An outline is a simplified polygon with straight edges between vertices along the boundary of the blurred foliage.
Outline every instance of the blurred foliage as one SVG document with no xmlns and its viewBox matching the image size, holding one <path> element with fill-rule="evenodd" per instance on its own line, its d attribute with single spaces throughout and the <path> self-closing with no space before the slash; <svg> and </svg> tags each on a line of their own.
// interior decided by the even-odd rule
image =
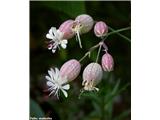
<svg viewBox="0 0 160 120">
<path fill-rule="evenodd" d="M 30 1 L 30 98 L 30 116 L 34 116 L 39 117 L 43 116 L 46 117 L 52 117 L 53 120 L 120 120 L 130 120 L 130 104 L 131 100 L 130 97 L 131 93 L 130 89 L 131 75 L 131 55 L 130 43 L 120 36 L 116 34 L 109 36 L 105 42 L 109 48 L 109 53 L 113 56 L 115 63 L 115 68 L 113 72 L 109 73 L 104 73 L 102 82 L 97 86 L 101 90 L 98 92 L 86 92 L 82 94 L 80 100 L 78 97 L 80 92 L 82 79 L 81 77 L 84 67 L 91 62 L 96 60 L 97 50 L 93 51 L 90 58 L 86 58 L 82 63 L 82 70 L 79 77 L 75 81 L 71 83 L 71 88 L 69 91 L 69 96 L 67 99 L 60 95 L 60 100 L 58 100 L 53 96 L 48 97 L 48 92 L 43 91 L 47 89 L 46 83 L 44 76 L 46 75 L 49 68 L 54 66 L 59 67 L 66 61 L 72 58 L 79 59 L 83 56 L 88 49 L 99 42 L 101 40 L 94 36 L 93 30 L 89 33 L 85 34 L 81 37 L 82 41 L 83 49 L 80 49 L 78 44 L 75 40 L 75 38 L 73 38 L 69 41 L 67 49 L 58 51 L 54 54 L 47 49 L 45 41 L 47 42 L 46 35 L 51 26 L 59 27 L 61 23 L 68 19 L 74 19 L 77 15 L 85 13 L 91 15 L 95 21 L 101 20 L 105 21 L 108 25 L 116 30 L 122 28 L 130 26 L 130 17 L 131 13 L 130 9 L 131 7 L 129 1 L 118 2 L 96 1 L 55 1 L 46 2 L 40 1 L 38 2 L 34 1 Z M 130 38 L 130 30 L 120 33 Z M 100 58 L 103 54 L 101 51 Z"/>
<path fill-rule="evenodd" d="M 30 99 L 30 111 L 31 115 L 30 113 L 31 117 L 44 117 L 44 112 L 43 112 L 38 104 L 38 102 L 37 104 L 34 100 Z"/>
</svg>

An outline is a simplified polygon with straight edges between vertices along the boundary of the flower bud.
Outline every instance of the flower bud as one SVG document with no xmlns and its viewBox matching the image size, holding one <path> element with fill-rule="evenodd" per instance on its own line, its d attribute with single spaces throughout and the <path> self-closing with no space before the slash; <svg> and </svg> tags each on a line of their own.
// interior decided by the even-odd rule
<svg viewBox="0 0 160 120">
<path fill-rule="evenodd" d="M 59 29 L 62 33 L 63 31 L 63 38 L 65 39 L 69 39 L 73 37 L 74 36 L 74 32 L 72 30 L 73 22 L 75 21 L 71 20 L 68 20 L 64 22 L 60 25 Z"/>
<path fill-rule="evenodd" d="M 94 89 L 98 91 L 98 88 L 94 87 L 101 81 L 103 73 L 102 70 L 101 66 L 97 63 L 91 63 L 84 69 L 83 74 L 83 80 L 82 85 L 84 86 L 84 90 L 88 90 L 89 91 L 94 90 Z"/>
<path fill-rule="evenodd" d="M 67 77 L 67 81 L 69 82 L 75 79 L 79 74 L 81 69 L 81 65 L 80 65 L 79 61 L 75 60 L 76 59 L 72 59 L 63 64 L 61 68 L 60 69 L 60 73 L 61 77 Z"/>
<path fill-rule="evenodd" d="M 102 65 L 102 67 L 104 71 L 109 71 L 107 72 L 113 71 L 114 65 L 114 61 L 112 57 L 109 53 L 106 52 L 102 57 L 101 63 Z"/>
<path fill-rule="evenodd" d="M 100 21 L 96 23 L 94 27 L 94 32 L 97 37 L 101 37 L 106 36 L 106 35 L 108 32 L 108 27 L 105 22 L 101 21 Z"/>
</svg>

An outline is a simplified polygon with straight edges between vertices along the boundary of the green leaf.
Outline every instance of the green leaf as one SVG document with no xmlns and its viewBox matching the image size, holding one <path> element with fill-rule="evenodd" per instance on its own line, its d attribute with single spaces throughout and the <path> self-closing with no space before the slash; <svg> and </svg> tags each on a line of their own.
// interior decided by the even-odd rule
<svg viewBox="0 0 160 120">
<path fill-rule="evenodd" d="M 120 84 L 120 80 L 119 78 L 115 86 L 114 87 L 114 88 L 111 94 L 113 95 L 116 94 L 116 93 L 118 90 Z"/>
<path fill-rule="evenodd" d="M 121 88 L 119 90 L 120 80 L 118 80 L 114 88 L 109 97 L 107 95 L 105 98 L 105 102 L 108 103 L 113 100 L 115 96 L 116 96 L 125 90 L 126 90 L 126 88 L 131 84 L 128 83 L 126 84 Z"/>
<path fill-rule="evenodd" d="M 46 115 L 44 113 L 38 104 L 39 103 L 37 103 L 32 99 L 30 99 L 30 116 L 33 117 L 38 117 L 36 118 L 40 117 L 44 117 Z"/>
<path fill-rule="evenodd" d="M 86 9 L 85 11 L 85 2 L 83 1 L 60 1 L 52 2 L 54 1 L 50 1 L 42 3 L 47 6 L 47 7 L 52 9 L 55 10 L 65 13 L 71 17 L 76 17 L 77 15 L 85 13 Z"/>
<path fill-rule="evenodd" d="M 96 93 L 90 91 L 86 91 L 82 93 L 81 96 L 88 98 L 95 101 L 96 102 L 98 103 L 96 104 L 100 104 L 101 103 L 100 99 Z"/>
<path fill-rule="evenodd" d="M 123 112 L 114 119 L 115 120 L 124 120 L 124 118 L 128 116 L 130 114 L 130 110 L 127 110 Z"/>
<path fill-rule="evenodd" d="M 100 105 L 96 104 L 98 103 L 94 101 L 92 103 L 96 111 L 96 114 L 99 118 L 101 115 L 101 109 Z"/>
</svg>

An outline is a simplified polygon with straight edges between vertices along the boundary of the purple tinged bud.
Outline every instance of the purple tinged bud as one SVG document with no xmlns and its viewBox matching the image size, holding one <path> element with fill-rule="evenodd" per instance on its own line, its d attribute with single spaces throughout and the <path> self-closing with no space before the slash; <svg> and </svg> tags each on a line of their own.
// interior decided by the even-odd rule
<svg viewBox="0 0 160 120">
<path fill-rule="evenodd" d="M 79 24 L 80 30 L 79 29 L 80 34 L 81 34 L 89 32 L 92 28 L 94 23 L 94 21 L 92 17 L 86 14 L 82 14 L 82 15 L 77 16 L 75 20 L 75 22 L 78 26 Z"/>
<path fill-rule="evenodd" d="M 69 82 L 75 79 L 79 74 L 81 69 L 81 65 L 80 65 L 79 61 L 75 60 L 76 59 L 72 59 L 64 63 L 60 69 L 60 73 L 61 77 L 67 77 L 68 82 Z"/>
<path fill-rule="evenodd" d="M 84 70 L 83 73 L 83 80 L 82 85 L 84 86 L 84 90 L 89 90 L 87 91 L 96 90 L 98 91 L 98 88 L 94 87 L 101 81 L 103 73 L 102 70 L 101 66 L 97 63 L 91 63 L 88 65 L 87 66 Z"/>
<path fill-rule="evenodd" d="M 75 21 L 71 20 L 68 20 L 64 22 L 60 25 L 59 29 L 62 33 L 63 32 L 64 35 L 63 36 L 64 39 L 69 39 L 73 37 L 74 36 L 74 32 L 72 30 L 73 22 Z"/>
<path fill-rule="evenodd" d="M 97 37 L 102 37 L 106 36 L 106 35 L 108 32 L 108 27 L 105 22 L 101 21 L 100 21 L 96 23 L 94 27 L 94 32 Z"/>
<path fill-rule="evenodd" d="M 102 65 L 102 67 L 104 71 L 109 71 L 107 72 L 113 71 L 114 65 L 114 61 L 112 57 L 109 53 L 106 52 L 102 57 L 101 63 Z"/>
<path fill-rule="evenodd" d="M 83 34 L 88 32 L 92 29 L 94 22 L 94 21 L 91 16 L 90 16 L 86 14 L 82 14 L 82 15 L 77 16 L 73 24 L 72 29 L 73 31 L 76 35 L 76 39 L 79 43 L 80 48 L 82 48 L 81 39 L 80 38 L 80 34 Z"/>
</svg>

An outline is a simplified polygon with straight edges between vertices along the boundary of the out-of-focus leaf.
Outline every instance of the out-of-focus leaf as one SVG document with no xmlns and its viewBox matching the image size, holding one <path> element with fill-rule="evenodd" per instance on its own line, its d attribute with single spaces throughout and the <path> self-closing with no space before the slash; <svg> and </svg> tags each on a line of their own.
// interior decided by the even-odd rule
<svg viewBox="0 0 160 120">
<path fill-rule="evenodd" d="M 105 97 L 105 102 L 107 103 L 111 100 L 113 99 L 117 92 L 120 84 L 120 79 L 119 79 L 113 89 L 114 90 L 110 90 L 109 94 L 106 94 Z M 110 79 L 113 79 L 111 76 Z"/>
<path fill-rule="evenodd" d="M 63 12 L 67 14 L 71 17 L 76 17 L 77 15 L 85 13 L 86 9 L 85 11 L 85 5 L 84 1 L 60 1 L 52 2 L 54 1 L 50 2 L 49 1 L 47 2 L 42 3 L 47 6 L 49 8 L 60 11 L 61 12 Z"/>
<path fill-rule="evenodd" d="M 123 112 L 114 119 L 115 120 L 124 120 L 124 118 L 128 116 L 130 114 L 130 110 L 127 110 Z"/>
<path fill-rule="evenodd" d="M 83 118 L 83 120 L 101 120 L 99 116 L 97 116 L 97 111 L 92 111 L 91 113 Z"/>
<path fill-rule="evenodd" d="M 44 113 L 38 104 L 32 99 L 30 99 L 30 116 L 33 117 L 38 117 L 36 118 L 40 117 L 44 117 L 46 115 Z"/>
<path fill-rule="evenodd" d="M 90 99 L 91 99 L 99 104 L 101 103 L 101 101 L 98 96 L 99 95 L 94 94 L 96 93 L 90 92 L 85 92 L 80 96 L 86 97 Z"/>
<path fill-rule="evenodd" d="M 65 60 L 67 57 L 67 51 L 62 49 L 59 53 L 60 55 L 61 60 Z"/>
<path fill-rule="evenodd" d="M 114 87 L 114 88 L 111 94 L 114 95 L 118 90 L 120 83 L 120 79 L 119 79 Z"/>
<path fill-rule="evenodd" d="M 128 83 L 124 85 L 118 92 L 118 94 L 124 91 L 130 84 L 131 83 Z"/>
<path fill-rule="evenodd" d="M 92 103 L 94 107 L 97 112 L 96 113 L 96 114 L 99 118 L 101 115 L 101 106 L 94 101 Z"/>
<path fill-rule="evenodd" d="M 117 83 L 114 88 L 112 92 L 109 97 L 107 97 L 109 96 L 105 97 L 105 102 L 109 103 L 109 102 L 113 100 L 115 96 L 116 96 L 126 89 L 130 84 L 129 83 L 125 84 L 122 88 L 118 89 L 119 87 L 120 81 L 121 80 L 117 81 Z"/>
</svg>

